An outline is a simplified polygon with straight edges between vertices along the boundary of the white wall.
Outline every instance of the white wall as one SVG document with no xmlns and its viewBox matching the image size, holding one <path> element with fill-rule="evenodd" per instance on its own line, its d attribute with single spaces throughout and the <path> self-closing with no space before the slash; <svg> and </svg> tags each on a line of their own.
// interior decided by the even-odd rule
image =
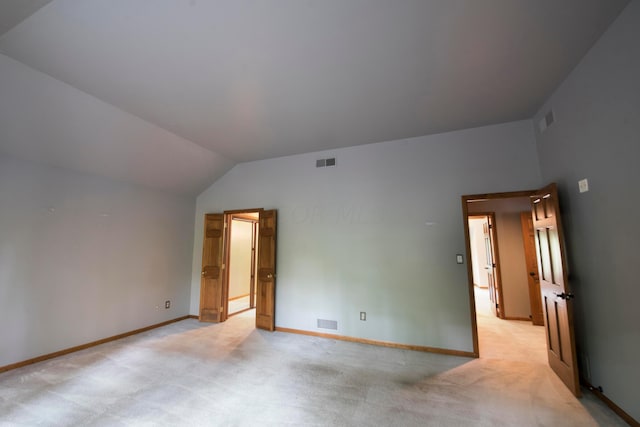
<svg viewBox="0 0 640 427">
<path fill-rule="evenodd" d="M 520 212 L 514 213 L 504 213 L 498 214 L 496 219 L 499 228 L 500 260 L 504 297 L 504 312 L 506 318 L 523 319 L 528 319 L 531 314 L 528 279 L 520 219 Z"/>
<path fill-rule="evenodd" d="M 506 191 L 539 187 L 540 180 L 531 122 L 523 121 L 456 132 L 247 163 L 238 165 L 197 198 L 192 280 L 191 313 L 198 313 L 201 262 L 203 214 L 207 212 L 263 207 L 278 209 L 278 234 L 276 312 L 276 326 L 315 331 L 317 318 L 338 320 L 338 334 L 408 344 L 473 351 L 466 267 L 455 263 L 455 253 L 465 253 L 461 198 L 465 194 Z M 336 156 L 337 167 L 315 168 L 315 159 Z M 359 311 L 367 311 L 367 322 L 359 321 Z"/>
<path fill-rule="evenodd" d="M 580 354 L 589 359 L 591 384 L 602 386 L 605 394 L 636 419 L 640 420 L 637 386 L 640 382 L 640 312 L 637 308 L 640 292 L 638 284 L 638 245 L 640 234 L 638 226 L 640 170 L 638 164 L 640 154 L 640 1 L 632 1 L 571 74 L 546 103 L 535 118 L 536 124 L 550 108 L 554 110 L 556 122 L 542 134 L 537 131 L 537 142 L 544 181 L 558 181 L 571 271 L 571 282 L 576 297 L 573 301 L 576 313 L 577 342 Z M 590 192 L 578 193 L 578 179 L 589 178 Z"/>
<path fill-rule="evenodd" d="M 0 338 L 0 366 L 6 365 L 150 325 L 188 314 L 194 204 L 193 200 L 89 175 L 39 165 L 0 155 Z M 164 310 L 164 300 L 171 300 L 171 309 Z"/>
<path fill-rule="evenodd" d="M 484 226 L 487 222 L 487 218 L 476 218 L 472 219 L 469 219 L 469 230 L 470 238 L 471 254 L 473 281 L 474 285 L 485 288 L 488 288 L 488 279 L 486 267 L 487 261 L 484 233 Z"/>
</svg>

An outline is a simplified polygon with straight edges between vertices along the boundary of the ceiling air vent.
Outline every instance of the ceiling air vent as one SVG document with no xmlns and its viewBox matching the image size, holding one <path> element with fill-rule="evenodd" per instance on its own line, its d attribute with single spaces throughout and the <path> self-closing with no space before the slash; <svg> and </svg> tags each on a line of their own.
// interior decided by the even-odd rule
<svg viewBox="0 0 640 427">
<path fill-rule="evenodd" d="M 317 168 L 322 167 L 336 166 L 336 159 L 334 158 L 328 158 L 326 159 L 320 159 L 316 160 L 316 166 Z"/>
</svg>

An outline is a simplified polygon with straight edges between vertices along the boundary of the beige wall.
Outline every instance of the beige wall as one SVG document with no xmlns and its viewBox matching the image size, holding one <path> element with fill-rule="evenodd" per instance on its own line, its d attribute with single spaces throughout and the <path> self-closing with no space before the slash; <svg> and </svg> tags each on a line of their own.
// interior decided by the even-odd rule
<svg viewBox="0 0 640 427">
<path fill-rule="evenodd" d="M 529 210 L 529 198 L 524 197 L 511 199 L 499 199 L 469 203 L 469 213 L 478 212 L 495 212 L 500 265 L 505 317 L 510 318 L 529 318 L 531 313 L 528 289 L 528 282 L 520 219 L 520 212 Z"/>
<path fill-rule="evenodd" d="M 229 298 L 232 299 L 236 297 L 246 295 L 250 293 L 251 267 L 251 249 L 252 223 L 247 221 L 233 220 L 231 227 L 230 255 L 229 268 Z"/>
<path fill-rule="evenodd" d="M 486 218 L 475 218 L 473 219 L 469 219 L 469 232 L 470 236 L 473 277 L 474 285 L 485 288 L 488 287 L 488 281 L 487 272 L 485 268 L 487 261 L 484 237 L 483 224 L 487 222 Z"/>
</svg>

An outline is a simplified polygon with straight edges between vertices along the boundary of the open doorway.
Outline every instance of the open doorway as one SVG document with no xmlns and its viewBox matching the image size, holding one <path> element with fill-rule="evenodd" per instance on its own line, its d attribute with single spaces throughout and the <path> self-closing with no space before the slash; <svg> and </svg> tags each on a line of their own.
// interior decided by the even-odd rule
<svg viewBox="0 0 640 427">
<path fill-rule="evenodd" d="M 200 322 L 223 322 L 228 319 L 231 292 L 239 299 L 248 297 L 249 303 L 242 311 L 255 309 L 255 322 L 256 328 L 275 331 L 276 234 L 277 214 L 276 210 L 250 209 L 239 211 L 227 211 L 223 213 L 206 213 L 204 220 L 204 228 L 199 317 Z M 249 255 L 249 262 L 235 260 L 236 266 L 249 264 L 249 291 L 230 288 L 230 265 L 235 257 L 232 247 L 231 230 L 235 219 L 251 224 L 249 233 L 254 241 L 250 248 L 254 255 Z"/>
<path fill-rule="evenodd" d="M 499 349 L 498 356 L 502 358 L 513 350 L 523 349 L 525 354 L 514 354 L 514 359 L 530 361 L 538 348 L 546 352 L 548 364 L 574 395 L 581 396 L 573 322 L 573 295 L 568 277 L 567 262 L 557 187 L 554 182 L 538 190 L 462 196 L 465 240 L 467 253 L 472 253 L 468 218 L 478 211 L 495 213 L 496 229 L 500 230 L 501 225 L 506 228 L 511 217 L 514 229 L 520 228 L 520 233 L 514 232 L 512 236 L 520 236 L 520 245 L 525 257 L 505 259 L 515 254 L 511 251 L 501 251 L 500 261 L 504 319 L 499 319 L 494 316 L 483 319 L 480 310 L 481 304 L 477 304 L 473 280 L 473 256 L 467 266 L 474 351 L 478 357 L 486 357 L 486 353 L 479 344 L 480 336 L 488 342 L 492 335 Z M 508 268 L 516 267 L 520 264 L 526 276 L 518 275 L 519 280 L 527 280 L 528 294 L 540 295 L 544 328 L 532 325 L 535 309 L 530 309 L 529 320 L 506 321 L 513 313 L 517 304 L 512 305 L 514 292 L 507 296 L 507 278 L 505 272 Z M 512 324 L 508 322 L 516 322 L 530 332 L 545 331 L 539 338 L 529 339 L 517 328 L 509 328 L 510 337 L 499 336 L 501 327 Z M 536 270 L 532 270 L 533 263 L 526 262 L 526 256 L 535 253 Z M 533 235 L 533 246 L 528 249 L 526 243 Z M 539 290 L 532 289 L 532 283 L 538 283 Z M 535 305 L 534 298 L 529 298 L 529 306 Z M 499 231 L 498 236 L 510 234 Z M 531 222 L 524 220 L 530 218 Z"/>
<path fill-rule="evenodd" d="M 485 298 L 480 298 L 482 303 L 490 309 L 494 315 L 500 318 L 505 318 L 503 294 L 501 284 L 502 280 L 496 225 L 495 212 L 475 213 L 468 216 L 469 233 L 471 244 L 471 264 L 472 268 L 475 298 L 477 302 L 481 293 Z"/>
<path fill-rule="evenodd" d="M 255 315 L 257 285 L 256 281 L 259 220 L 259 211 L 237 213 L 229 213 L 225 214 L 226 227 L 229 231 L 228 248 L 226 255 L 227 275 L 226 300 L 228 316 L 250 311 Z"/>
<path fill-rule="evenodd" d="M 537 265 L 535 250 L 531 250 L 534 236 L 525 220 L 531 217 L 529 192 L 516 192 L 463 197 L 463 208 L 466 221 L 465 228 L 469 254 L 470 296 L 473 300 L 473 319 L 475 323 L 478 354 L 482 357 L 503 357 L 527 360 L 539 358 L 542 363 L 546 360 L 546 346 L 544 329 L 536 326 L 543 324 L 541 314 L 540 289 L 537 280 Z"/>
</svg>

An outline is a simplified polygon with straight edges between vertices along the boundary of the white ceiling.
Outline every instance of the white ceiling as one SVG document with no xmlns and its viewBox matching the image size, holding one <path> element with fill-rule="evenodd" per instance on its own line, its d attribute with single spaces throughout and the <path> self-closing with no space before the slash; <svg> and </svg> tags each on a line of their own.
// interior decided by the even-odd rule
<svg viewBox="0 0 640 427">
<path fill-rule="evenodd" d="M 131 121 L 140 120 L 173 138 L 175 146 L 194 151 L 194 144 L 206 149 L 215 159 L 200 167 L 216 169 L 207 172 L 193 167 L 202 177 L 181 184 L 174 190 L 195 195 L 237 162 L 385 141 L 530 118 L 625 6 L 629 0 L 301 0 L 62 0 L 25 2 L 44 6 L 24 20 L 25 4 L 16 0 L 0 3 L 0 31 L 0 53 L 56 79 L 79 98 L 92 96 L 104 103 L 104 109 L 115 107 Z M 54 164 L 77 168 L 72 151 L 77 151 L 100 116 L 84 118 L 88 132 L 74 144 L 57 144 Z M 20 146 L 17 130 L 10 135 L 1 134 L 0 150 L 29 157 Z M 92 169 L 91 150 L 85 150 L 83 168 Z M 103 170 L 101 174 L 138 182 L 132 177 Z M 154 186 L 153 173 L 163 174 L 161 162 L 144 184 Z M 128 155 L 115 146 L 113 163 Z M 189 155 L 182 160 L 188 166 L 175 174 L 189 174 Z M 59 139 L 65 141 L 64 123 L 58 123 Z M 138 144 L 135 135 L 121 136 L 132 144 Z M 28 115 L 31 108 L 27 105 L 22 113 Z M 46 155 L 38 161 L 51 162 Z"/>
</svg>

